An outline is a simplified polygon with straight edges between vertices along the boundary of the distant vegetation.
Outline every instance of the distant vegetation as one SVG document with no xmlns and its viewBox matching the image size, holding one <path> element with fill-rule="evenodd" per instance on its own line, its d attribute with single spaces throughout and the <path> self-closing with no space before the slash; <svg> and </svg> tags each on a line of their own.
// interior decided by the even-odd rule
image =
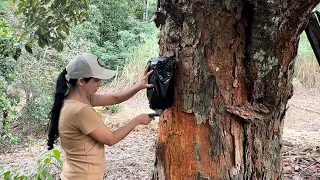
<svg viewBox="0 0 320 180">
<path fill-rule="evenodd" d="M 300 40 L 298 50 L 298 55 L 296 59 L 295 77 L 305 86 L 309 88 L 315 88 L 319 90 L 320 92 L 320 66 L 317 61 L 315 55 L 309 42 L 305 32 L 303 32 L 300 37 Z M 315 8 L 314 12 L 316 10 L 320 12 L 320 5 L 319 5 Z"/>
</svg>

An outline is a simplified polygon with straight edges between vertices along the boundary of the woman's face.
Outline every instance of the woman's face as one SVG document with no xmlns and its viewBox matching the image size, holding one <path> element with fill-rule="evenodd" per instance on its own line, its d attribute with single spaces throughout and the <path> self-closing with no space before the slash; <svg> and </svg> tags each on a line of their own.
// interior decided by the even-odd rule
<svg viewBox="0 0 320 180">
<path fill-rule="evenodd" d="M 97 91 L 102 85 L 102 80 L 100 79 L 95 78 L 91 78 L 89 81 L 83 84 L 83 89 L 87 95 L 91 96 L 95 94 Z"/>
</svg>

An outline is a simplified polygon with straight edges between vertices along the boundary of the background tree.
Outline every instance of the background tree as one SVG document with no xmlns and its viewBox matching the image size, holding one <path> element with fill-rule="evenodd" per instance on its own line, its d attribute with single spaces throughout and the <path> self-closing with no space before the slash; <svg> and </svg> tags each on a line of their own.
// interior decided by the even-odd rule
<svg viewBox="0 0 320 180">
<path fill-rule="evenodd" d="M 8 88 L 14 79 L 14 70 L 17 63 L 16 60 L 20 55 L 21 50 L 18 45 L 19 43 L 19 38 L 15 37 L 11 29 L 9 28 L 5 19 L 1 19 L 0 22 L 0 111 L 0 139 L 3 138 L 6 133 L 8 133 L 8 126 L 14 112 L 12 107 L 17 104 L 18 100 L 17 96 L 14 92 L 9 92 Z M 1 8 L 0 11 L 1 13 Z"/>
<path fill-rule="evenodd" d="M 161 12 L 166 20 L 162 22 L 159 15 L 157 21 L 161 23 L 160 52 L 162 56 L 176 55 L 177 61 L 177 68 L 175 100 L 174 105 L 166 111 L 160 120 L 156 149 L 155 179 L 280 179 L 281 173 L 281 143 L 283 124 L 287 103 L 292 94 L 292 87 L 291 83 L 293 76 L 294 62 L 300 35 L 306 25 L 309 13 L 320 1 L 289 0 L 283 1 L 253 0 L 241 1 L 237 0 L 221 1 L 171 1 L 159 0 Z"/>
</svg>

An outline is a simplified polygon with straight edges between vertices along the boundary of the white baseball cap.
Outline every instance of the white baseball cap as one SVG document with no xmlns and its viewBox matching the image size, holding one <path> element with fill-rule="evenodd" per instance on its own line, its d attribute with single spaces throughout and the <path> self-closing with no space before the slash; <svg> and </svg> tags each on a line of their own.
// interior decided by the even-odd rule
<svg viewBox="0 0 320 180">
<path fill-rule="evenodd" d="M 110 79 L 115 76 L 116 72 L 108 69 L 105 69 L 99 62 L 97 56 L 87 53 L 83 53 L 75 56 L 69 63 L 66 68 L 67 74 L 70 79 L 86 78 L 95 77 L 93 78 L 104 79 Z"/>
</svg>

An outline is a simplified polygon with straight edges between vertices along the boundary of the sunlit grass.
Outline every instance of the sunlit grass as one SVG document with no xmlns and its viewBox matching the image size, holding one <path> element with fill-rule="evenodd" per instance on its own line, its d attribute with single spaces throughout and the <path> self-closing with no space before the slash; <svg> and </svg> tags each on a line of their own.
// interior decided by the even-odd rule
<svg viewBox="0 0 320 180">
<path fill-rule="evenodd" d="M 128 54 L 125 65 L 122 72 L 118 74 L 118 75 L 114 81 L 110 84 L 110 87 L 114 88 L 114 90 L 122 90 L 127 88 L 133 85 L 141 80 L 143 73 L 149 59 L 153 57 L 157 57 L 159 53 L 158 42 L 158 30 L 155 30 L 155 32 L 152 36 L 148 37 L 145 37 L 146 39 L 145 43 L 141 44 L 137 49 L 129 53 Z M 143 91 L 137 94 L 138 99 L 139 97 L 144 98 L 145 96 L 145 92 Z"/>
<path fill-rule="evenodd" d="M 305 32 L 303 32 L 300 37 L 300 40 L 298 48 L 298 55 L 296 59 L 295 73 L 295 77 L 305 86 L 308 88 L 316 88 L 320 90 L 320 66 L 317 61 L 315 55 L 309 42 Z"/>
</svg>

